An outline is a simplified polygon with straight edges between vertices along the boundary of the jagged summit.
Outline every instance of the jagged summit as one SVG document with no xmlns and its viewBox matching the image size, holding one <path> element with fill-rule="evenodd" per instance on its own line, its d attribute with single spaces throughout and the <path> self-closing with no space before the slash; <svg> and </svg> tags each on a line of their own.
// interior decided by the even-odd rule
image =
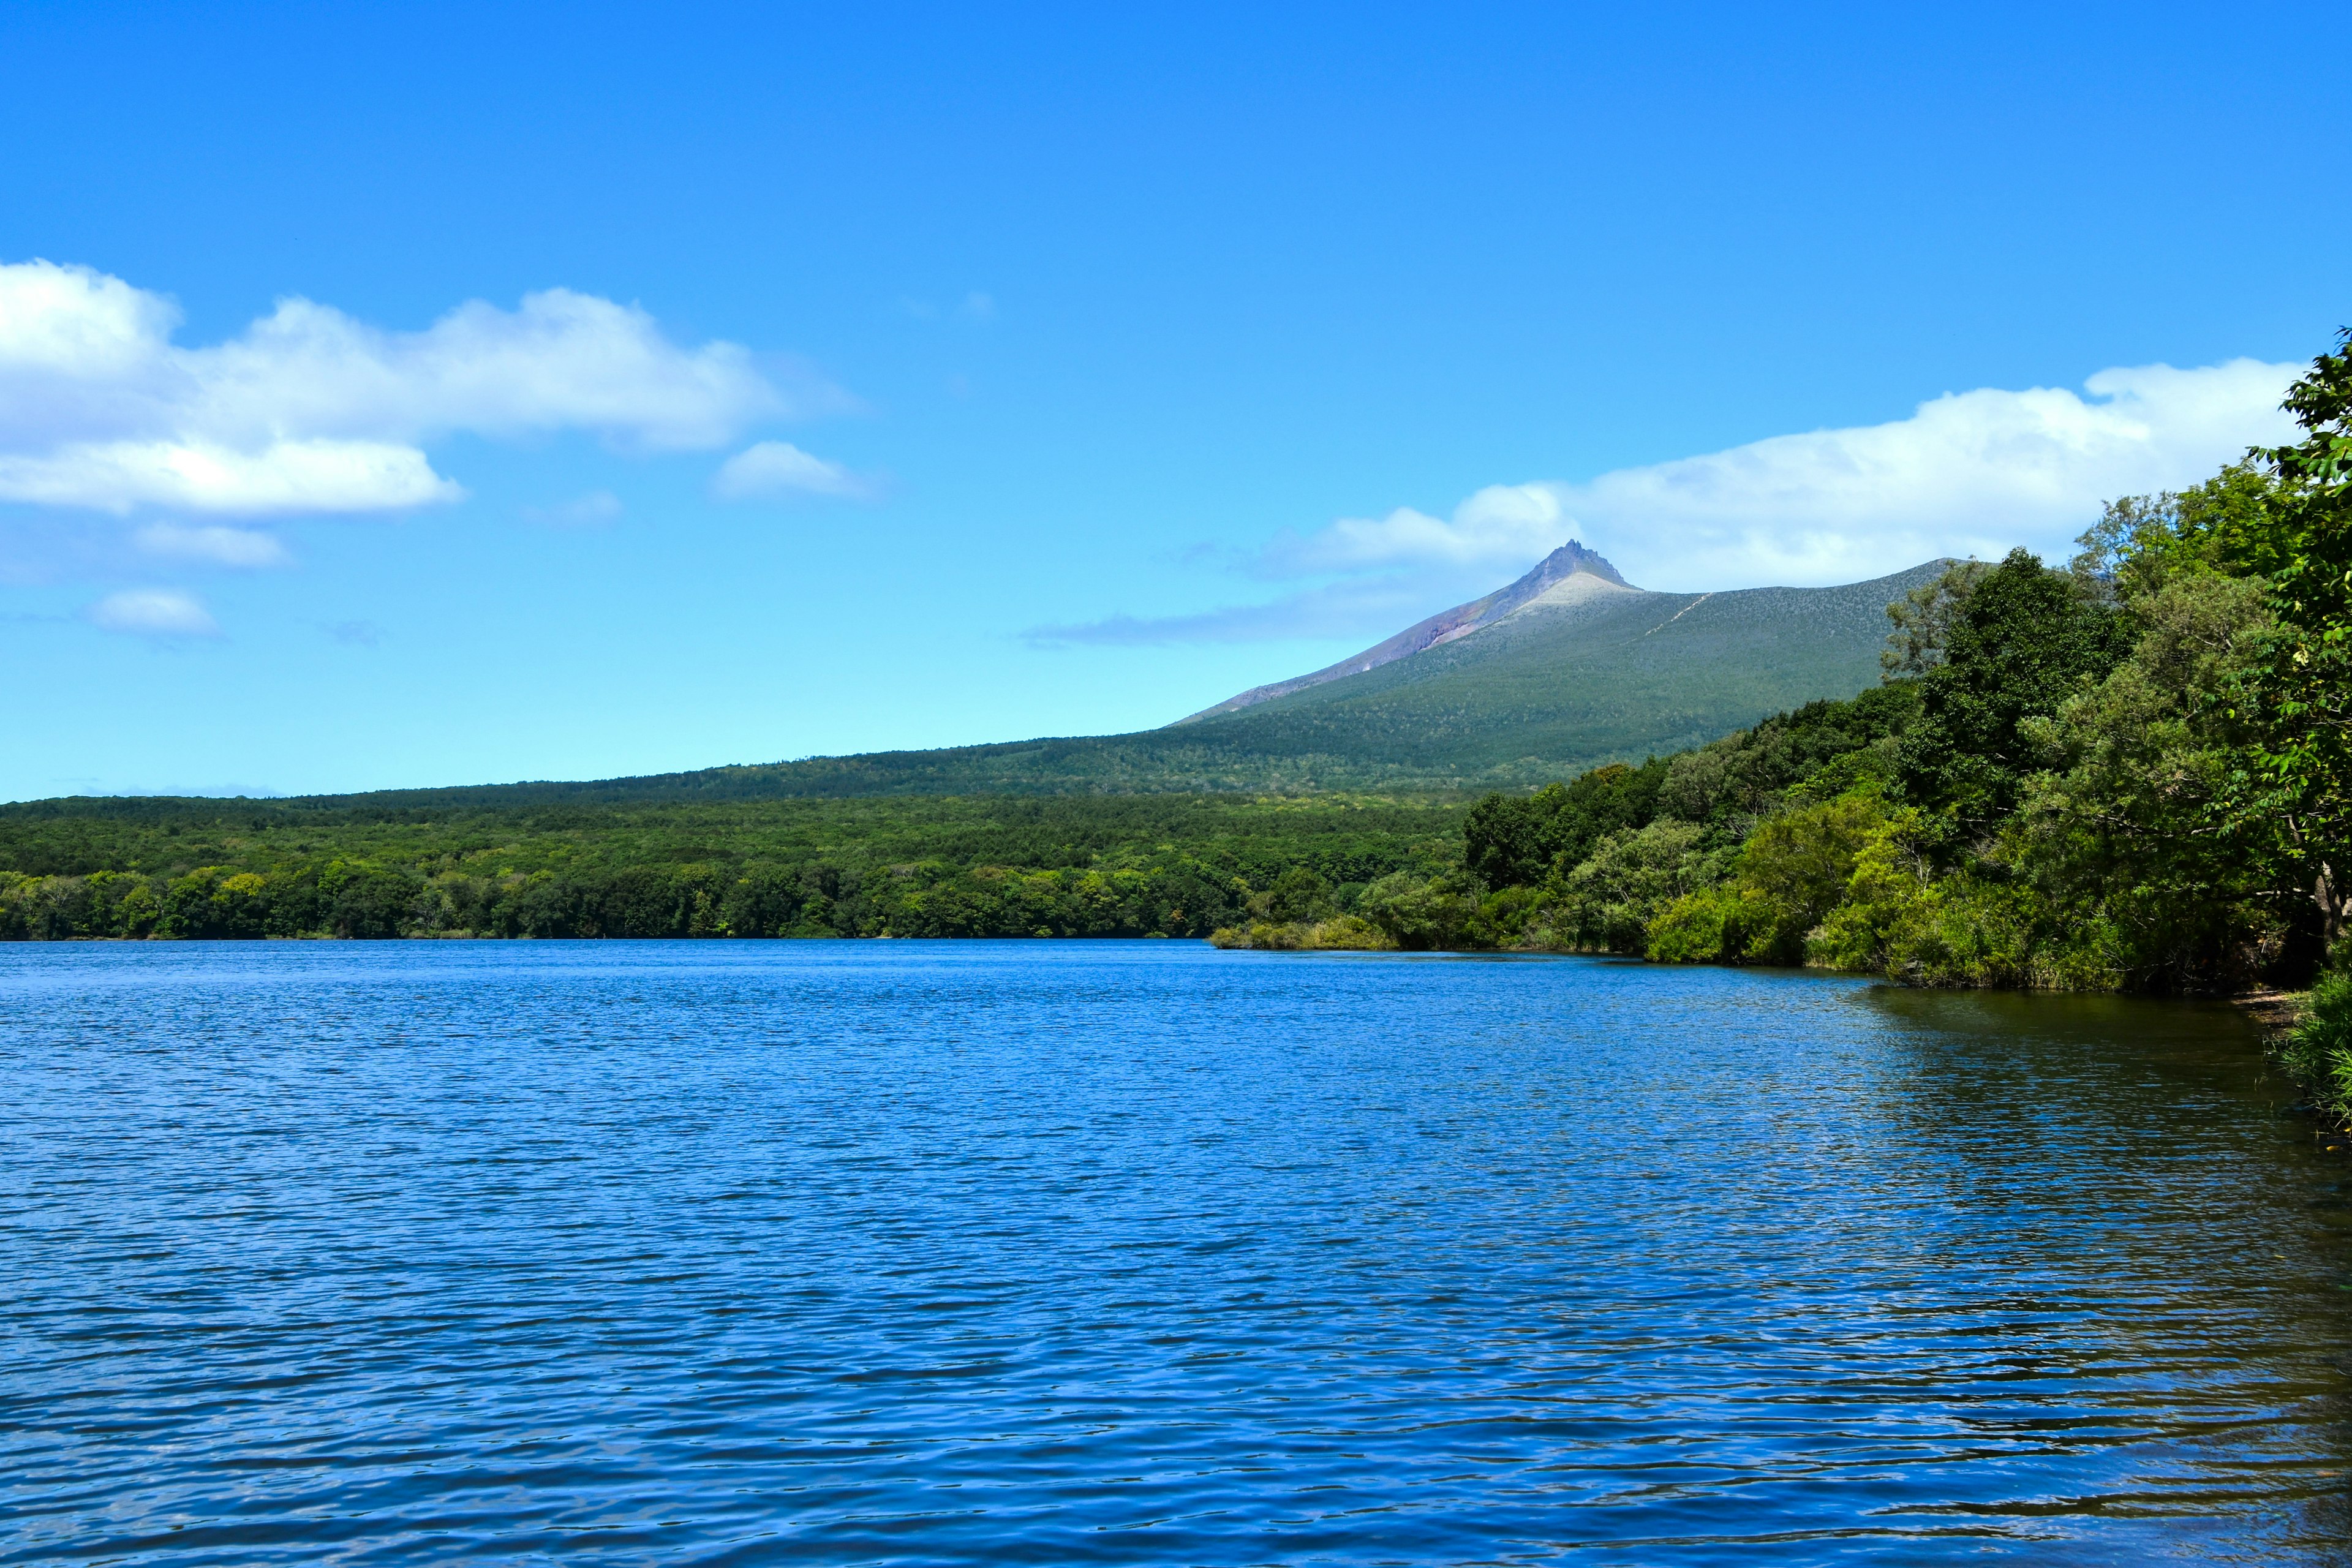
<svg viewBox="0 0 2352 1568">
<path fill-rule="evenodd" d="M 1524 610 L 1568 608 L 1621 594 L 1639 594 L 1607 560 L 1573 539 L 1560 546 L 1523 576 L 1497 591 L 1440 613 L 1354 656 L 1318 671 L 1250 689 L 1174 722 L 1180 725 L 1257 704 L 1341 678 L 1360 673 L 1467 636 Z"/>
<path fill-rule="evenodd" d="M 1579 573 L 1589 574 L 1622 587 L 1633 587 L 1607 560 L 1578 541 L 1570 540 L 1549 555 L 1528 574 L 1502 592 L 1507 594 L 1530 582 L 1555 582 Z"/>
</svg>

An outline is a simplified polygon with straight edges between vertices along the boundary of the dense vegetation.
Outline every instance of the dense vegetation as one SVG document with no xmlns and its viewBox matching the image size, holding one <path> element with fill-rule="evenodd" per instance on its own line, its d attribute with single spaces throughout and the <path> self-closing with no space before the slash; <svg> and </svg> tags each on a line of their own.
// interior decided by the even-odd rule
<svg viewBox="0 0 2352 1568">
<path fill-rule="evenodd" d="M 2352 334 L 2290 393 L 2305 440 L 2255 454 L 2188 492 L 2115 502 L 2064 570 L 2018 551 L 2000 563 L 1958 565 L 1894 605 L 1886 684 L 1850 700 L 1815 703 L 1714 743 L 1637 767 L 1608 766 L 1523 797 L 1488 795 L 1467 814 L 1463 863 L 1429 877 L 1393 876 L 1365 889 L 1357 910 L 1389 941 L 1409 947 L 1517 946 L 1642 953 L 1661 960 L 1817 963 L 1929 984 L 2211 992 L 2306 980 L 2331 958 L 2342 963 L 2352 815 Z M 2318 985 L 2300 1050 L 2336 1075 L 2352 1104 L 2352 985 L 2334 977 Z M 1228 941 L 1307 946 L 1323 940 L 1312 926 L 1234 932 Z"/>
<path fill-rule="evenodd" d="M 1658 918 L 1682 895 L 1728 884 L 1754 839 L 1786 834 L 1811 807 L 1843 800 L 1889 773 L 1895 748 L 1918 710 L 1916 688 L 1907 682 L 1874 689 L 1845 701 L 1817 701 L 1701 748 L 1637 765 L 1612 764 L 1521 797 L 1492 794 L 1470 808 L 1464 820 L 1462 857 L 1433 875 L 1394 872 L 1346 900 L 1332 893 L 1295 917 L 1292 930 L 1265 920 L 1220 934 L 1223 942 L 1268 946 L 1342 946 L 1367 926 L 1380 944 L 1413 949 L 1516 948 L 1643 953 Z M 1801 962 L 1782 948 L 1768 956 Z"/>
<path fill-rule="evenodd" d="M 1162 797 L 723 802 L 616 805 L 384 805 L 383 797 L 285 801 L 137 799 L 56 801 L 0 807 L 0 937 L 776 936 L 1195 935 L 1275 907 L 1266 897 L 1286 870 L 1348 892 L 1399 870 L 1428 875 L 1458 855 L 1461 805 L 1446 799 Z"/>
</svg>

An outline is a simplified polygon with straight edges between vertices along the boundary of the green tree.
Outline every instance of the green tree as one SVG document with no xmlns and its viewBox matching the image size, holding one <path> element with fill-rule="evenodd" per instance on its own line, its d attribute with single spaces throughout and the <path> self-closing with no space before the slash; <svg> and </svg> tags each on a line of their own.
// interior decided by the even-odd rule
<svg viewBox="0 0 2352 1568">
<path fill-rule="evenodd" d="M 1329 883 L 1309 866 L 1293 866 L 1277 878 L 1265 897 L 1265 918 L 1285 923 L 1319 920 L 1336 912 L 1332 906 Z"/>
<path fill-rule="evenodd" d="M 1893 627 L 1880 658 L 1886 679 L 1920 677 L 1943 662 L 1953 626 L 1979 582 L 1991 569 L 1987 563 L 1972 560 L 1952 563 L 1937 579 L 1911 590 L 1905 598 L 1889 605 L 1886 613 Z"/>
<path fill-rule="evenodd" d="M 1643 952 L 1650 922 L 1670 903 L 1712 878 L 1702 848 L 1706 833 L 1699 825 L 1662 819 L 1637 829 L 1624 829 L 1601 841 L 1591 857 L 1563 875 L 1554 885 L 1553 927 L 1570 947 L 1630 953 Z"/>
<path fill-rule="evenodd" d="M 1465 866 L 1491 888 L 1532 887 L 1584 859 L 1603 837 L 1626 829 L 1644 826 L 1654 818 L 1668 769 L 1665 761 L 1654 758 L 1639 768 L 1615 763 L 1591 770 L 1567 784 L 1549 784 L 1526 798 L 1490 794 L 1473 807 L 1464 826 Z"/>
<path fill-rule="evenodd" d="M 1475 877 L 1454 870 L 1424 880 L 1399 871 L 1368 886 L 1361 899 L 1362 916 L 1390 941 L 1405 951 L 1446 951 L 1484 944 L 1476 936 L 1481 889 Z"/>
<path fill-rule="evenodd" d="M 2280 626 L 2246 688 L 2260 721 L 2261 736 L 2253 748 L 2255 778 L 2242 805 L 2245 816 L 2273 828 L 2278 851 L 2307 889 L 2330 952 L 2342 941 L 2346 928 L 2347 850 L 2352 848 L 2352 329 L 2293 386 L 2284 403 L 2305 433 L 2303 442 L 2264 452 L 2279 486 L 2267 512 L 2269 549 L 2280 563 L 2271 574 L 2272 607 Z"/>
<path fill-rule="evenodd" d="M 1727 880 L 1687 891 L 1652 910 L 1634 949 L 1667 961 L 1798 963 L 1806 961 L 1808 938 L 1846 897 L 1861 854 L 1883 838 L 1889 816 L 1874 783 L 1828 800 L 1793 805 L 1764 820 L 1740 847 Z"/>
<path fill-rule="evenodd" d="M 2053 717 L 2026 720 L 2021 730 L 2041 750 L 2045 770 L 2028 778 L 2010 847 L 2013 860 L 2044 893 L 2063 926 L 2100 920 L 2111 923 L 2129 983 L 2139 988 L 2208 989 L 2242 984 L 2280 956 L 2285 932 L 2264 907 L 2267 869 L 2261 834 L 2229 806 L 2243 760 L 2247 728 L 2220 699 L 2244 677 L 2274 632 L 2261 581 L 2196 571 L 2142 580 L 2125 614 L 2140 633 L 2131 655 L 2095 687 L 2066 700 Z"/>
<path fill-rule="evenodd" d="M 1897 761 L 1897 779 L 1905 798 L 1941 816 L 1962 841 L 1981 840 L 2014 809 L 2036 759 L 2020 727 L 2029 719 L 2050 714 L 2087 683 L 2104 677 L 2130 648 L 2130 631 L 2115 607 L 2082 592 L 2069 574 L 2049 571 L 2037 557 L 2020 548 L 1979 579 L 1951 622 L 1943 661 L 1920 679 L 1918 714 L 1902 741 Z"/>
</svg>

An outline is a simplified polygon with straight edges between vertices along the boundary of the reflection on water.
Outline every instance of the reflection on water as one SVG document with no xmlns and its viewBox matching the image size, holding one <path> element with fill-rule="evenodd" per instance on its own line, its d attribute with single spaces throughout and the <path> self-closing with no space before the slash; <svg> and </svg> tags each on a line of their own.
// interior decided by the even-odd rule
<svg viewBox="0 0 2352 1568">
<path fill-rule="evenodd" d="M 2226 1008 L 2101 999 L 1920 994 L 1813 976 L 1612 964 L 1215 952 L 1189 943 L 700 943 L 28 946 L 0 950 L 1 1562 L 1176 1563 L 1521 1563 L 1593 1546 L 1625 1563 L 2340 1561 L 2352 1532 L 2345 1356 L 2352 1304 L 2344 1175 Z"/>
</svg>

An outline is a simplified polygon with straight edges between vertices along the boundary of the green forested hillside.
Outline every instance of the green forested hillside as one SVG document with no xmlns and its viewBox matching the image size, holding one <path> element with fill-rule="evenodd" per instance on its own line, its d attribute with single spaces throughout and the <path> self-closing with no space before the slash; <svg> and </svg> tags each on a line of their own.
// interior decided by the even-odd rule
<svg viewBox="0 0 2352 1568">
<path fill-rule="evenodd" d="M 1058 738 L 716 768 L 647 777 L 381 792 L 310 802 L 321 810 L 387 811 L 925 795 L 1452 791 L 1529 785 L 1601 764 L 1679 751 L 1815 699 L 1850 696 L 1877 680 L 1888 605 L 1942 570 L 1940 562 L 1870 582 L 1822 589 L 1767 588 L 1703 595 L 1624 592 L 1569 611 L 1531 610 L 1442 647 L 1273 701 L 1163 729 L 1114 736 Z"/>
<path fill-rule="evenodd" d="M 1346 776 L 1316 781 L 1460 787 L 1527 784 L 1700 745 L 1765 717 L 1819 699 L 1849 697 L 1879 680 L 1889 605 L 1942 573 L 1943 562 L 1877 580 L 1824 589 L 1767 588 L 1710 595 L 1615 594 L 1557 612 L 1532 608 L 1462 639 L 1338 681 L 1160 733 L 1216 742 L 1239 756 L 1332 758 Z"/>
</svg>

